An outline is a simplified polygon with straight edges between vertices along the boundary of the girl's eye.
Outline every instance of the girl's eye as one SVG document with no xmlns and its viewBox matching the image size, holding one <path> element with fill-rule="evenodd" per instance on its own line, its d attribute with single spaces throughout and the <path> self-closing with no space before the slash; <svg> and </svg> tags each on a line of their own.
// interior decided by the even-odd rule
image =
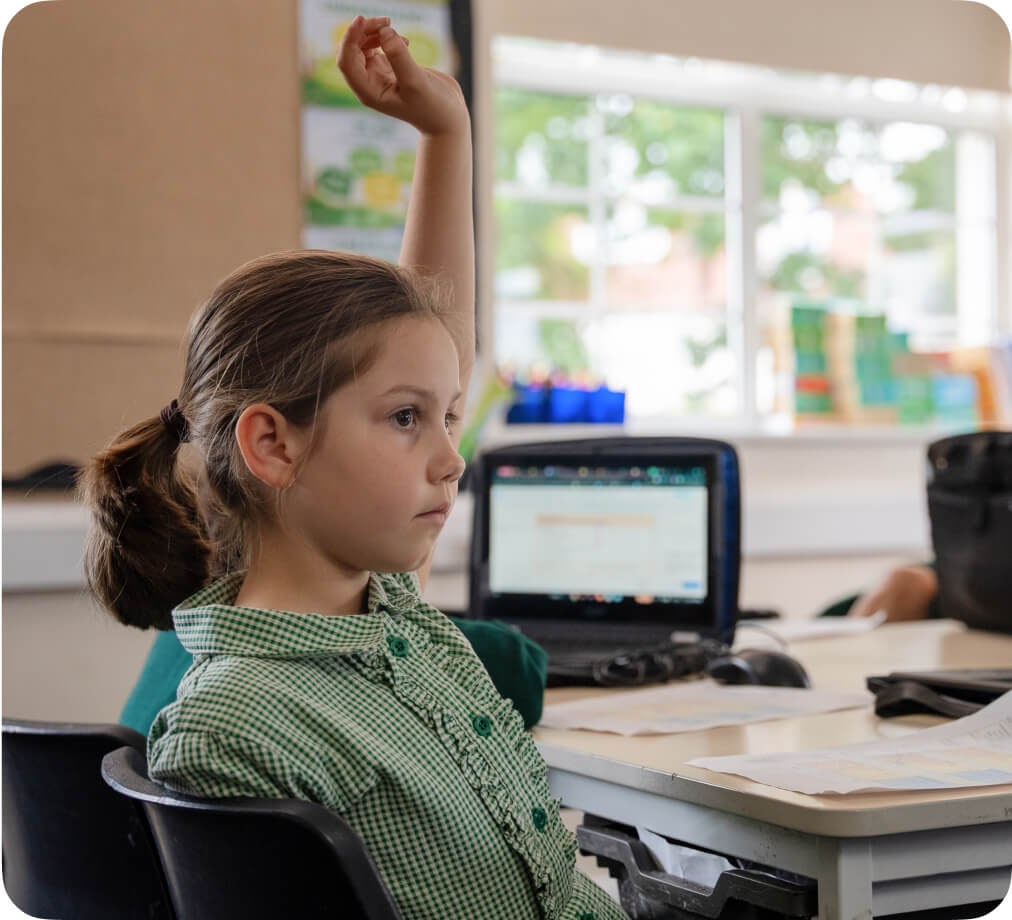
<svg viewBox="0 0 1012 920">
<path fill-rule="evenodd" d="M 453 413 L 447 413 L 444 419 L 444 424 L 447 431 L 452 433 L 460 419 L 459 416 Z"/>
<path fill-rule="evenodd" d="M 412 408 L 406 408 L 397 411 L 391 417 L 396 427 L 404 429 L 409 429 L 413 427 L 417 420 L 417 412 Z"/>
</svg>

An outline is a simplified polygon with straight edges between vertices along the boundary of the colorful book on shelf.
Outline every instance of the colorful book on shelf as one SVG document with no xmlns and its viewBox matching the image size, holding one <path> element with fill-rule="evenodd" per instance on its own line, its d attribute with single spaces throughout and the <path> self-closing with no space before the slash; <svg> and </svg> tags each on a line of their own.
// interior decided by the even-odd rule
<svg viewBox="0 0 1012 920">
<path fill-rule="evenodd" d="M 902 352 L 894 355 L 892 362 L 897 388 L 897 421 L 903 425 L 928 425 L 933 423 L 935 418 L 934 391 L 934 379 L 936 375 L 948 373 L 950 365 L 948 352 Z"/>
<path fill-rule="evenodd" d="M 827 311 L 823 305 L 812 303 L 797 303 L 792 306 L 790 323 L 794 365 L 794 411 L 796 418 L 831 418 L 834 409 L 828 372 L 828 362 L 826 350 Z"/>
<path fill-rule="evenodd" d="M 839 421 L 862 424 L 938 425 L 947 428 L 1012 425 L 1012 336 L 990 345 L 942 352 L 910 352 L 907 334 L 890 331 L 885 314 L 831 309 L 827 303 L 798 300 L 790 308 L 789 333 L 785 342 L 793 368 L 793 410 L 798 421 Z"/>
<path fill-rule="evenodd" d="M 934 422 L 946 428 L 961 429 L 976 429 L 980 423 L 978 407 L 978 389 L 975 377 L 970 374 L 949 374 L 935 374 L 932 383 L 932 397 L 934 408 Z"/>
<path fill-rule="evenodd" d="M 827 317 L 827 358 L 834 405 L 843 420 L 858 423 L 891 423 L 896 421 L 896 383 L 892 363 L 893 353 L 905 347 L 905 339 L 891 334 L 888 329 L 885 315 L 830 312 Z"/>
</svg>

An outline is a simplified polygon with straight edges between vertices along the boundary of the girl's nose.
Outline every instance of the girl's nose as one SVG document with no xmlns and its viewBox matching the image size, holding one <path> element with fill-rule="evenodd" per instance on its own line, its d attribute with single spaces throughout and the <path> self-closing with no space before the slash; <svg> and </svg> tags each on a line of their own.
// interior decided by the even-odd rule
<svg viewBox="0 0 1012 920">
<path fill-rule="evenodd" d="M 447 482 L 456 482 L 461 478 L 467 464 L 448 437 L 447 437 L 438 456 L 433 459 L 432 473 L 434 481 Z"/>
<path fill-rule="evenodd" d="M 445 476 L 443 477 L 445 481 L 453 482 L 457 482 L 462 476 L 466 467 L 466 462 L 457 450 L 454 447 L 451 452 L 450 461 L 448 465 L 448 470 Z"/>
</svg>

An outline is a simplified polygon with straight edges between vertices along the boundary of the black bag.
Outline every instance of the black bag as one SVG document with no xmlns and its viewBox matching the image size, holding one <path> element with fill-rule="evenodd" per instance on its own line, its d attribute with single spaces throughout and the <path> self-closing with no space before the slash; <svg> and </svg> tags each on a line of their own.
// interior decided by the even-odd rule
<svg viewBox="0 0 1012 920">
<path fill-rule="evenodd" d="M 1012 432 L 983 431 L 949 437 L 935 442 L 928 447 L 927 495 L 932 540 L 939 586 L 939 607 L 944 616 L 965 622 L 971 628 L 1012 633 Z"/>
</svg>

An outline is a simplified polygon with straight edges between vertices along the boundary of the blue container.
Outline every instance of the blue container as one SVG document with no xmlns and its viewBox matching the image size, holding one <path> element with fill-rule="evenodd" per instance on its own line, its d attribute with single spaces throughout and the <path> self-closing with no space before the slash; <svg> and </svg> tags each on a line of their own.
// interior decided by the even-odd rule
<svg viewBox="0 0 1012 920">
<path fill-rule="evenodd" d="M 588 393 L 588 404 L 587 421 L 592 423 L 609 424 L 622 424 L 624 421 L 625 391 L 613 391 L 604 386 Z"/>
<path fill-rule="evenodd" d="M 585 390 L 567 387 L 560 386 L 551 388 L 548 394 L 548 422 L 553 423 L 579 423 L 588 421 L 588 409 L 589 393 Z"/>
<path fill-rule="evenodd" d="M 513 402 L 507 412 L 506 419 L 506 424 L 532 424 L 543 423 L 548 420 L 547 405 L 548 391 L 545 387 L 529 385 L 515 385 L 513 392 Z"/>
</svg>

